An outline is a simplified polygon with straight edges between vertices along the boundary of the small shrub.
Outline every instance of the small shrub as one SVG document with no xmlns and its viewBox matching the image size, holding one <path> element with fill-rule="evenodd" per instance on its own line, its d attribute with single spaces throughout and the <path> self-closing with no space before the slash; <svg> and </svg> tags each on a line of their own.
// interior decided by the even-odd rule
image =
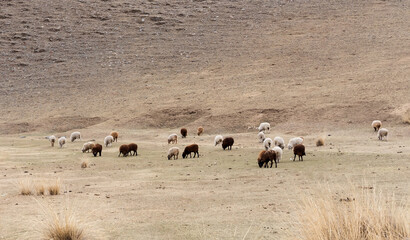
<svg viewBox="0 0 410 240">
<path fill-rule="evenodd" d="M 61 240 L 80 240 L 85 239 L 84 232 L 83 228 L 81 228 L 70 211 L 66 210 L 63 215 L 64 215 L 62 220 L 56 213 L 52 213 L 53 215 L 46 227 L 44 235 L 46 239 Z"/>
<path fill-rule="evenodd" d="M 45 195 L 46 188 L 45 187 L 44 183 L 37 183 L 35 186 L 35 188 L 37 195 Z"/>
<path fill-rule="evenodd" d="M 319 138 L 316 142 L 316 146 L 324 146 L 324 139 L 323 138 Z"/>
<path fill-rule="evenodd" d="M 60 191 L 60 180 L 58 179 L 54 182 L 56 183 L 53 183 L 48 186 L 49 194 L 52 195 L 59 195 Z"/>
<path fill-rule="evenodd" d="M 24 179 L 19 182 L 19 191 L 21 195 L 32 195 L 33 193 L 33 184 L 31 179 Z"/>
<path fill-rule="evenodd" d="M 81 164 L 81 168 L 87 168 L 88 166 L 88 162 L 87 161 L 83 161 Z"/>
</svg>

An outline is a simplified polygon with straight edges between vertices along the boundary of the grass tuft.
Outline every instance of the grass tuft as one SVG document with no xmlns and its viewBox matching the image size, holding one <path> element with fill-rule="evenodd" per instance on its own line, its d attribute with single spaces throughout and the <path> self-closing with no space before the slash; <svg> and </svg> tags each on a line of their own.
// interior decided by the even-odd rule
<svg viewBox="0 0 410 240">
<path fill-rule="evenodd" d="M 58 179 L 53 183 L 52 183 L 48 186 L 49 194 L 52 195 L 59 195 L 61 186 L 60 185 L 60 180 Z"/>
<path fill-rule="evenodd" d="M 87 168 L 88 166 L 88 162 L 87 161 L 83 161 L 81 164 L 81 168 Z"/>
<path fill-rule="evenodd" d="M 324 142 L 325 143 L 323 138 L 319 138 L 316 142 L 316 146 L 324 146 Z"/>
<path fill-rule="evenodd" d="M 32 195 L 33 193 L 33 184 L 31 179 L 26 179 L 19 181 L 19 191 L 21 195 Z"/>
<path fill-rule="evenodd" d="M 45 232 L 44 234 L 46 239 L 61 240 L 80 240 L 85 239 L 84 233 L 84 229 L 80 227 L 79 223 L 76 220 L 72 212 L 67 209 L 65 209 L 63 216 L 59 217 L 56 213 L 52 213 L 52 217 L 49 222 L 46 226 Z"/>
</svg>

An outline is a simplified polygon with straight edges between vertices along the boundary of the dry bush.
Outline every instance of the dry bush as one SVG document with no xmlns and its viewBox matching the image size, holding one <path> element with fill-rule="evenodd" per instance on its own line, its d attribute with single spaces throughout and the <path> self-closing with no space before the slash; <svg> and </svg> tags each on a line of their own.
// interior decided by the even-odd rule
<svg viewBox="0 0 410 240">
<path fill-rule="evenodd" d="M 45 195 L 46 189 L 45 184 L 44 186 L 44 182 L 39 182 L 41 183 L 36 183 L 35 186 L 35 188 L 37 195 Z"/>
<path fill-rule="evenodd" d="M 316 146 L 324 146 L 324 139 L 323 138 L 319 138 L 316 142 Z"/>
<path fill-rule="evenodd" d="M 65 208 L 63 216 L 59 217 L 55 212 L 51 212 L 52 216 L 47 225 L 44 234 L 46 239 L 61 240 L 80 240 L 85 239 L 84 230 L 76 220 L 73 213 L 69 209 Z"/>
<path fill-rule="evenodd" d="M 402 115 L 402 119 L 403 123 L 410 124 L 410 109 L 407 109 Z"/>
<path fill-rule="evenodd" d="M 19 191 L 21 195 L 32 195 L 33 193 L 33 183 L 31 179 L 26 178 L 26 179 L 19 181 Z"/>
<path fill-rule="evenodd" d="M 48 190 L 50 195 L 58 195 L 60 192 L 60 188 L 61 188 L 60 184 L 60 180 L 58 179 L 53 183 L 52 183 L 48 186 Z"/>
<path fill-rule="evenodd" d="M 408 214 L 408 206 L 402 204 L 396 205 L 395 199 L 385 199 L 381 193 L 377 194 L 375 190 L 362 189 L 361 191 L 353 190 L 349 197 L 343 198 L 339 197 L 335 199 L 330 191 L 316 196 L 303 199 L 302 212 L 300 220 L 302 239 L 313 240 L 343 240 L 341 239 L 358 240 L 405 239 L 410 236 L 409 224 L 410 220 Z"/>
<path fill-rule="evenodd" d="M 83 161 L 81 164 L 81 168 L 87 168 L 88 166 L 88 162 L 87 161 Z"/>
</svg>

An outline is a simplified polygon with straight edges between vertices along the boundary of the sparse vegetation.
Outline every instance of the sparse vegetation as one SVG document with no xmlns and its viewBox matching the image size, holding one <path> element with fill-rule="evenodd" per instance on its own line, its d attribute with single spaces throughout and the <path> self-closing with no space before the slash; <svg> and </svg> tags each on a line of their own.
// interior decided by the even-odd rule
<svg viewBox="0 0 410 240">
<path fill-rule="evenodd" d="M 81 164 L 81 168 L 87 168 L 88 166 L 88 162 L 87 161 L 83 161 Z"/>
<path fill-rule="evenodd" d="M 56 181 L 48 186 L 49 194 L 52 195 L 59 195 L 60 191 L 60 181 L 58 178 Z"/>
<path fill-rule="evenodd" d="M 326 240 L 337 240 L 348 239 L 353 240 L 404 239 L 410 235 L 409 226 L 410 219 L 408 219 L 406 206 L 396 206 L 394 199 L 385 199 L 381 193 L 377 193 L 373 187 L 363 189 L 360 191 L 354 191 L 349 196 L 341 198 L 335 197 L 330 191 L 319 195 L 315 194 L 314 198 L 312 197 L 304 199 L 302 209 L 302 214 L 300 218 L 300 222 L 302 229 L 302 239 L 311 240 L 315 240 L 319 239 Z"/>
<path fill-rule="evenodd" d="M 318 140 L 317 138 L 316 145 L 317 146 L 324 146 L 324 139 L 323 138 L 319 138 Z"/>
<path fill-rule="evenodd" d="M 63 215 L 63 219 L 53 212 L 52 218 L 48 221 L 51 221 L 47 224 L 46 229 L 44 234 L 46 239 L 61 240 L 80 240 L 85 239 L 84 234 L 84 230 L 79 225 L 74 216 L 72 212 L 67 209 L 66 208 Z"/>
<path fill-rule="evenodd" d="M 43 182 L 39 183 L 36 183 L 35 186 L 36 191 L 37 195 L 45 195 L 46 189 L 46 188 Z"/>
<path fill-rule="evenodd" d="M 21 195 L 32 195 L 33 193 L 33 184 L 31 179 L 24 179 L 19 182 L 19 191 Z"/>
</svg>

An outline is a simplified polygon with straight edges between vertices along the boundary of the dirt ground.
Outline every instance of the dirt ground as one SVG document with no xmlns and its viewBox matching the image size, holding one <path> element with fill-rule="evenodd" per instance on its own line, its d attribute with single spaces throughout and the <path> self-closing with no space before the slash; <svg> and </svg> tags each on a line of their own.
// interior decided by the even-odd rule
<svg viewBox="0 0 410 240">
<path fill-rule="evenodd" d="M 317 0 L 235 1 L 187 0 L 151 1 L 107 0 L 50 1 L 44 0 L 22 1 L 0 1 L 0 223 L 0 239 L 38 239 L 47 216 L 41 209 L 50 207 L 58 212 L 69 205 L 93 239 L 298 239 L 297 218 L 301 196 L 313 195 L 323 184 L 334 188 L 352 183 L 357 188 L 376 187 L 408 203 L 409 194 L 410 122 L 410 20 L 409 1 L 329 1 Z M 264 121 L 269 121 L 273 127 L 268 137 L 283 136 L 287 142 L 293 136 L 304 136 L 308 154 L 303 162 L 290 161 L 292 151 L 286 150 L 277 169 L 259 169 L 255 160 L 263 145 L 257 143 L 255 126 Z M 178 148 L 194 142 L 200 145 L 200 159 L 166 161 L 168 134 L 179 133 L 181 126 L 189 129 L 188 139 L 179 139 Z M 31 197 L 19 195 L 18 184 L 20 180 L 53 181 L 59 177 L 64 192 L 58 196 Z M 103 156 L 95 158 L 79 150 L 85 141 L 93 139 L 100 143 L 113 129 L 120 132 L 119 142 L 103 150 Z M 76 129 L 82 132 L 83 140 L 66 144 L 63 149 L 51 148 L 44 137 L 50 135 L 67 136 Z M 140 149 L 138 157 L 117 158 L 119 144 L 136 142 Z M 226 151 L 212 145 L 215 134 L 235 137 L 233 151 Z M 378 118 L 389 131 L 388 141 L 379 141 L 369 124 Z M 314 144 L 317 137 L 325 137 L 326 146 L 318 148 Z M 199 137 L 193 135 L 198 126 L 205 127 L 205 134 Z M 91 166 L 83 170 L 80 165 L 85 159 Z M 342 193 L 334 198 L 347 198 Z"/>
</svg>

